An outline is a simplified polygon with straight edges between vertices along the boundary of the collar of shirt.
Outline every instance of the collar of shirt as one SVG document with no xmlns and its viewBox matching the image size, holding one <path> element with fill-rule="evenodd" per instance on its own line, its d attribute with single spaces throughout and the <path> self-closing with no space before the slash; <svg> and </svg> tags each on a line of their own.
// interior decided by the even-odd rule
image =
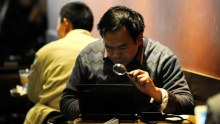
<svg viewBox="0 0 220 124">
<path fill-rule="evenodd" d="M 75 29 L 71 31 L 66 35 L 79 34 L 86 34 L 84 35 L 92 36 L 91 32 L 88 31 L 83 29 Z"/>
</svg>

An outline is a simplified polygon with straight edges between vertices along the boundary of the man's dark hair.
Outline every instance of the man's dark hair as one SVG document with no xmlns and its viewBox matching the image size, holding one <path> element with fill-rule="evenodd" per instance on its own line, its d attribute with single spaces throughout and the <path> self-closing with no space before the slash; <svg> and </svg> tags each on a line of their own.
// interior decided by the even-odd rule
<svg viewBox="0 0 220 124">
<path fill-rule="evenodd" d="M 63 6 L 60 12 L 61 21 L 63 21 L 63 18 L 67 18 L 72 23 L 74 27 L 74 29 L 84 29 L 90 31 L 92 30 L 93 26 L 93 22 L 94 18 L 92 13 L 89 7 L 85 4 L 81 2 L 70 2 Z"/>
<path fill-rule="evenodd" d="M 125 27 L 128 31 L 131 37 L 134 41 L 136 41 L 138 37 L 141 32 L 144 32 L 145 24 L 144 26 L 144 21 L 142 15 L 137 12 L 130 9 L 124 6 L 116 6 L 111 8 L 110 8 L 102 17 L 98 25 L 98 29 L 102 37 L 108 32 L 115 32 L 119 30 L 123 27 Z"/>
</svg>

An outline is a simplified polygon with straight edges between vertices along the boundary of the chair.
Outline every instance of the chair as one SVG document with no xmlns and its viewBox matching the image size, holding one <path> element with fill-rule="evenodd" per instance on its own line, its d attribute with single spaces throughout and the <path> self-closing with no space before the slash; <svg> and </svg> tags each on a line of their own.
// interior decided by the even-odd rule
<svg viewBox="0 0 220 124">
<path fill-rule="evenodd" d="M 54 116 L 50 118 L 47 120 L 47 124 L 73 124 L 73 122 L 69 120 L 62 116 L 64 115 L 60 114 L 55 116 Z"/>
<path fill-rule="evenodd" d="M 15 97 L 11 96 L 10 91 L 11 89 L 16 87 L 17 84 L 20 84 L 20 79 L 17 68 L 6 68 L 1 66 L 0 69 L 0 100 L 1 98 L 0 105 L 0 118 L 4 121 L 0 121 L 0 123 L 10 123 L 13 121 L 20 123 L 20 122 L 22 123 L 26 115 L 26 113 L 29 109 L 31 105 L 31 103 L 28 99 L 27 97 Z"/>
<path fill-rule="evenodd" d="M 184 73 L 190 89 L 193 95 L 195 103 L 195 107 L 197 105 L 202 105 L 206 104 L 208 98 L 220 92 L 220 80 L 216 78 L 203 75 L 195 73 L 190 71 L 184 70 Z"/>
</svg>

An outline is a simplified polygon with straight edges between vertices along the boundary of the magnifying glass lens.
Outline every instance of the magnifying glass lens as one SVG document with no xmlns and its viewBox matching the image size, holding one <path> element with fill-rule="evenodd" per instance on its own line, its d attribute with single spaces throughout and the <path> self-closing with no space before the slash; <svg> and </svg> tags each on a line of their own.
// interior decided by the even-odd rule
<svg viewBox="0 0 220 124">
<path fill-rule="evenodd" d="M 122 64 L 117 63 L 113 66 L 113 70 L 116 74 L 121 75 L 128 74 L 126 67 Z"/>
</svg>

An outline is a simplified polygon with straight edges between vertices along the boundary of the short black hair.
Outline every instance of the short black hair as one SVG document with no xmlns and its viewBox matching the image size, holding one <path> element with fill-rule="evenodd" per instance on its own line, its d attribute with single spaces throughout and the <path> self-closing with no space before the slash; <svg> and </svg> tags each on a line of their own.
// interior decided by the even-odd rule
<svg viewBox="0 0 220 124">
<path fill-rule="evenodd" d="M 134 41 L 136 41 L 138 37 L 141 32 L 144 32 L 145 24 L 144 26 L 144 21 L 142 15 L 135 11 L 127 7 L 123 6 L 114 6 L 116 7 L 112 7 L 106 12 L 105 12 L 97 26 L 98 26 L 98 28 L 99 32 L 102 37 L 108 32 L 115 32 L 119 30 L 123 27 L 125 26 L 125 27 L 128 31 L 131 37 Z"/>
<path fill-rule="evenodd" d="M 79 2 L 72 2 L 68 3 L 62 7 L 60 13 L 61 21 L 63 21 L 63 18 L 66 18 L 70 20 L 74 27 L 74 29 L 84 29 L 90 31 L 91 31 L 93 27 L 93 23 L 94 19 L 92 12 L 89 7 L 85 4 L 81 2 L 77 1 Z"/>
</svg>

